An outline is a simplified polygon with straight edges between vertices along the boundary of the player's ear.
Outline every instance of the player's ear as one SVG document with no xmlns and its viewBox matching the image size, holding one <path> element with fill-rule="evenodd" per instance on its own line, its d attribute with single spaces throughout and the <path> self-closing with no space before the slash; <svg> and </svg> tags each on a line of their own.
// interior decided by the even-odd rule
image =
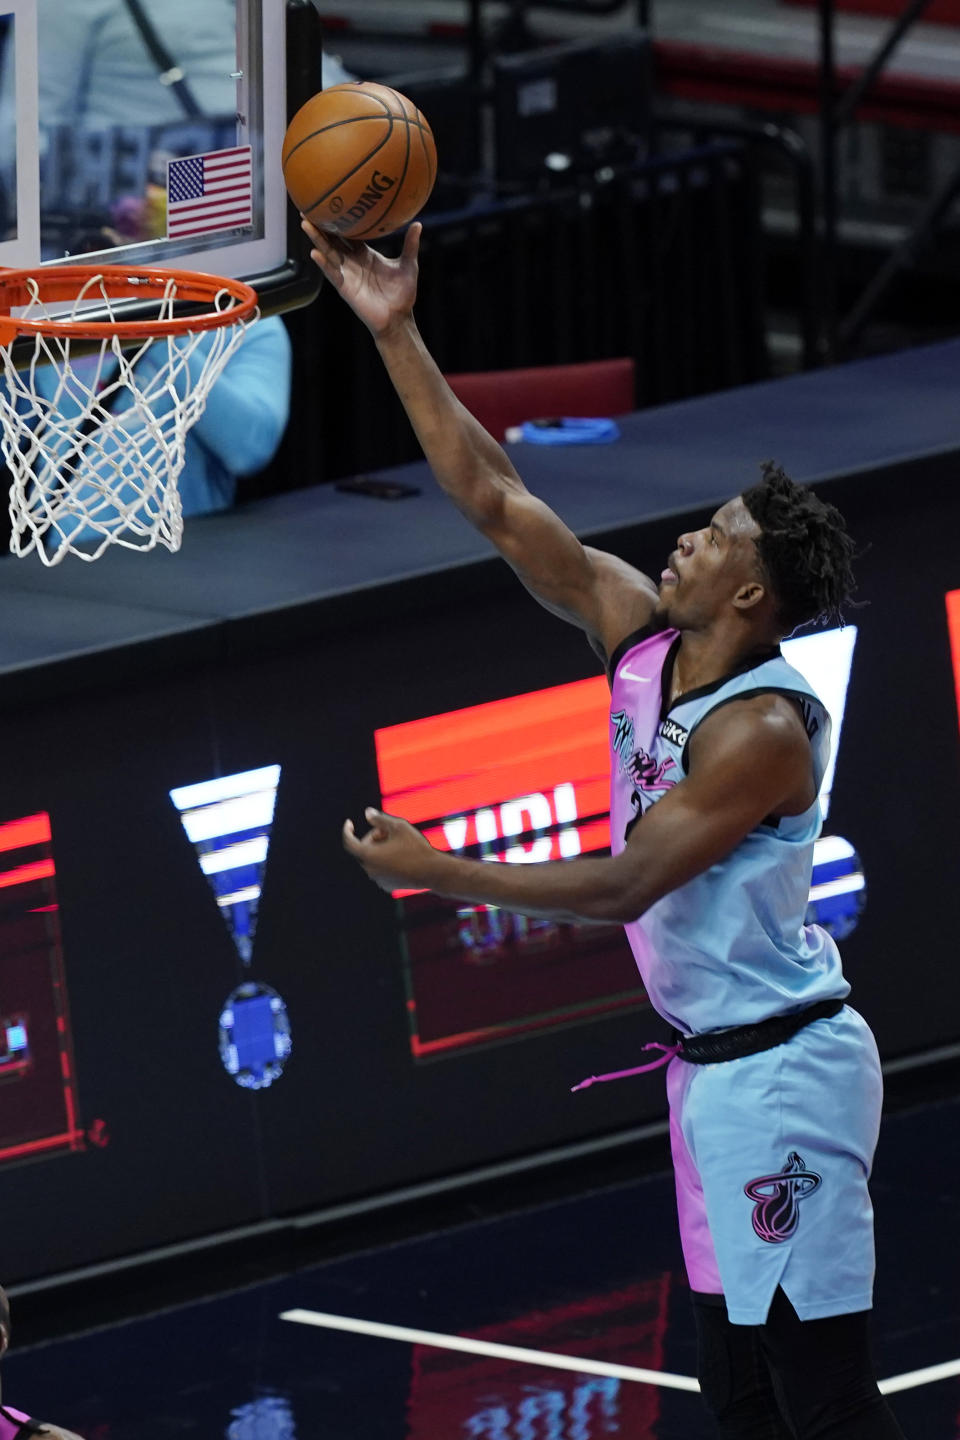
<svg viewBox="0 0 960 1440">
<path fill-rule="evenodd" d="M 763 602 L 767 595 L 767 589 L 761 580 L 754 578 L 741 585 L 733 597 L 733 603 L 735 607 L 743 611 L 751 610 Z"/>
</svg>

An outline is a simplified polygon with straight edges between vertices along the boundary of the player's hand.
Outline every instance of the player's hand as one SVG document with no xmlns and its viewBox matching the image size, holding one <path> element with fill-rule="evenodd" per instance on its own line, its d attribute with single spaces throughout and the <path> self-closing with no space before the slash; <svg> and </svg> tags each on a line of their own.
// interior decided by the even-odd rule
<svg viewBox="0 0 960 1440">
<path fill-rule="evenodd" d="M 404 820 L 367 807 L 365 817 L 371 828 L 361 837 L 357 835 L 352 820 L 348 819 L 344 822 L 342 834 L 344 847 L 360 864 L 375 883 L 388 893 L 398 889 L 414 889 L 431 888 L 431 877 L 441 856 L 417 829 Z"/>
<path fill-rule="evenodd" d="M 321 230 L 302 217 L 302 228 L 312 243 L 311 258 L 375 337 L 385 333 L 394 324 L 407 318 L 412 312 L 417 293 L 418 255 L 422 225 L 417 221 L 406 231 L 401 255 L 396 260 L 385 257 L 361 241 L 351 241 Z"/>
</svg>

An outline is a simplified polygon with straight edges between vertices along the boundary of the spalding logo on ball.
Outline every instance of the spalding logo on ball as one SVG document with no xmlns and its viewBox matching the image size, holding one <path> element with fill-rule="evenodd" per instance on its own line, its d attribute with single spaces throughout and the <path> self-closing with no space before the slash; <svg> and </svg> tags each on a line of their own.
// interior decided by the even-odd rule
<svg viewBox="0 0 960 1440">
<path fill-rule="evenodd" d="M 436 179 L 436 147 L 426 118 L 408 98 L 384 85 L 371 82 L 353 82 L 328 88 L 309 99 L 294 116 L 283 139 L 282 162 L 285 185 L 296 207 L 317 227 L 355 240 L 384 236 L 408 224 L 426 204 Z"/>
</svg>

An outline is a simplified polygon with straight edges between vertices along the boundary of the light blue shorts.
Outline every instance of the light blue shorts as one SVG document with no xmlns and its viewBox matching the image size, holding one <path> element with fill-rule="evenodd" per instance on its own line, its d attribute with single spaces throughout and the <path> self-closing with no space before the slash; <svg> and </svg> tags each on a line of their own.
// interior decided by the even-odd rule
<svg viewBox="0 0 960 1440">
<path fill-rule="evenodd" d="M 724 1294 L 731 1322 L 745 1325 L 764 1323 L 777 1285 L 782 1287 L 802 1321 L 871 1309 L 874 1268 L 873 1212 L 867 1184 L 879 1131 L 882 1091 L 879 1057 L 871 1030 L 857 1012 L 846 1006 L 835 1017 L 815 1021 L 779 1047 L 733 1061 L 697 1066 L 676 1058 L 669 1065 L 667 1080 L 680 1229 L 689 1281 L 693 1291 Z"/>
</svg>

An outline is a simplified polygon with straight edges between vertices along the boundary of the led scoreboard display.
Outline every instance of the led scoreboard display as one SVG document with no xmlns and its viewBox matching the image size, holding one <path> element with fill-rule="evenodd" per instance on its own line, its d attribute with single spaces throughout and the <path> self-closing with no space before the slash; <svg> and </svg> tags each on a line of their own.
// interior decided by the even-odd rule
<svg viewBox="0 0 960 1440">
<path fill-rule="evenodd" d="M 493 862 L 526 863 L 565 859 L 609 849 L 609 797 L 606 683 L 599 677 L 378 730 L 375 738 L 384 809 L 419 825 L 435 846 Z M 513 914 L 488 905 L 463 905 L 427 894 L 398 892 L 413 1053 L 420 1057 L 646 1002 L 620 926 L 556 924 Z"/>
<path fill-rule="evenodd" d="M 52 1156 L 83 1147 L 84 1135 L 79 1126 L 75 1063 L 73 1058 L 49 814 L 43 812 L 0 823 L 0 1165 Z"/>
</svg>

